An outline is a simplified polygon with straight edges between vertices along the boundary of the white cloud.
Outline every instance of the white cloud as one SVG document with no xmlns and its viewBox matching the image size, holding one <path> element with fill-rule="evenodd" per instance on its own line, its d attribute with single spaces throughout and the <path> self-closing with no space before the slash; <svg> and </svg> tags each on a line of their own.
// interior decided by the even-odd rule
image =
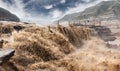
<svg viewBox="0 0 120 71">
<path fill-rule="evenodd" d="M 50 12 L 50 14 L 51 14 L 53 19 L 59 18 L 62 14 L 63 13 L 59 10 L 57 9 Z"/>
<path fill-rule="evenodd" d="M 43 7 L 46 9 L 50 9 L 53 8 L 53 5 L 48 5 Z"/>
<path fill-rule="evenodd" d="M 59 2 L 64 3 L 66 2 L 66 0 L 62 0 Z"/>
<path fill-rule="evenodd" d="M 81 1 L 89 2 L 92 0 L 83 0 Z"/>
</svg>

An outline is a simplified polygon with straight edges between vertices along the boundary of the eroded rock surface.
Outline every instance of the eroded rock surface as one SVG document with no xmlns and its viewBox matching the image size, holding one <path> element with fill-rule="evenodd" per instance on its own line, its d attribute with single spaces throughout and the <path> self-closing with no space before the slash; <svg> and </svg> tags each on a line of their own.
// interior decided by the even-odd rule
<svg viewBox="0 0 120 71">
<path fill-rule="evenodd" d="M 14 54 L 15 50 L 14 49 L 4 48 L 0 48 L 0 65 L 3 65 L 1 64 L 8 62 L 6 61 L 10 61 L 9 60 Z"/>
</svg>

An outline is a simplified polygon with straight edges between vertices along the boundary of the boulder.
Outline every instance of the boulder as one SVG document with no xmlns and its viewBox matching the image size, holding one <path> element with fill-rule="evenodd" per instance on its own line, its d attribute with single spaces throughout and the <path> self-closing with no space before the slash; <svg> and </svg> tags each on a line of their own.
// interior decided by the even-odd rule
<svg viewBox="0 0 120 71">
<path fill-rule="evenodd" d="M 14 49 L 6 48 L 0 48 L 0 65 L 1 65 L 7 62 L 8 60 L 9 62 L 9 60 L 14 54 L 15 50 Z"/>
<path fill-rule="evenodd" d="M 25 28 L 25 27 L 19 25 L 16 25 L 12 27 L 17 31 L 19 31 Z"/>
</svg>

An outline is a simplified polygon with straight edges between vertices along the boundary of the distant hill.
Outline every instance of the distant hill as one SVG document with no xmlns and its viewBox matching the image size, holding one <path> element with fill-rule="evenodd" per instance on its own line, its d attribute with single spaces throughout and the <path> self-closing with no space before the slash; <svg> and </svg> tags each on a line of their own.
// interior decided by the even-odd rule
<svg viewBox="0 0 120 71">
<path fill-rule="evenodd" d="M 9 12 L 9 11 L 2 8 L 0 8 L 0 21 L 16 21 L 17 22 L 21 20 L 15 15 Z"/>
<path fill-rule="evenodd" d="M 95 18 L 102 20 L 109 20 L 120 19 L 120 4 L 119 0 L 114 0 L 116 1 L 104 1 L 94 6 L 90 7 L 86 9 L 82 12 L 71 14 L 65 16 L 61 19 L 59 20 L 62 21 L 73 21 L 85 19 L 97 19 Z"/>
</svg>

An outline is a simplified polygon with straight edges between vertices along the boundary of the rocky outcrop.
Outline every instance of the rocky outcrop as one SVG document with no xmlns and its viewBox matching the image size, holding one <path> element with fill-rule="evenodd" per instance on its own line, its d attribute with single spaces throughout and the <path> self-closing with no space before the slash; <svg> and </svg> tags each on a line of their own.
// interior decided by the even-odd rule
<svg viewBox="0 0 120 71">
<path fill-rule="evenodd" d="M 94 27 L 95 31 L 97 31 L 100 38 L 101 38 L 105 41 L 114 41 L 116 39 L 114 35 L 112 33 L 110 29 L 104 26 L 96 26 L 98 27 Z"/>
<path fill-rule="evenodd" d="M 17 25 L 13 26 L 13 28 L 17 31 L 19 31 L 25 28 L 25 27 Z"/>
<path fill-rule="evenodd" d="M 8 60 L 9 62 L 9 60 L 14 54 L 15 50 L 14 49 L 2 48 L 0 50 L 0 65 L 1 65 L 7 62 Z"/>
</svg>

